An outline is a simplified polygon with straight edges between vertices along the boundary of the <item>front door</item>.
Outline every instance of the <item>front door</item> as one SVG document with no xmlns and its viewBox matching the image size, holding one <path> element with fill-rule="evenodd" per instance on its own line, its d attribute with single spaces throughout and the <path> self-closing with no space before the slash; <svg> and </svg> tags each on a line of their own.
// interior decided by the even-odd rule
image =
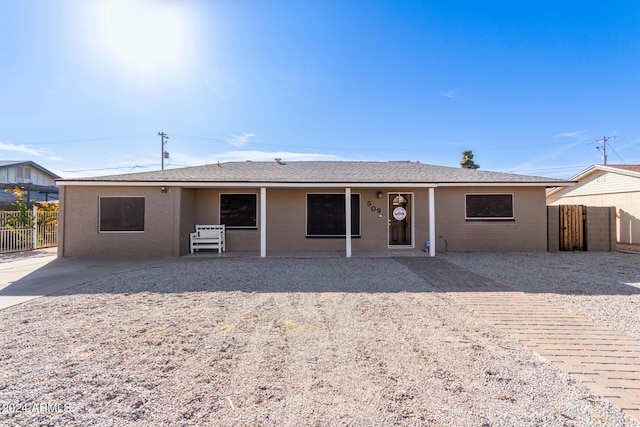
<svg viewBox="0 0 640 427">
<path fill-rule="evenodd" d="M 412 207 L 411 202 L 412 194 L 389 193 L 389 246 L 412 246 Z"/>
</svg>

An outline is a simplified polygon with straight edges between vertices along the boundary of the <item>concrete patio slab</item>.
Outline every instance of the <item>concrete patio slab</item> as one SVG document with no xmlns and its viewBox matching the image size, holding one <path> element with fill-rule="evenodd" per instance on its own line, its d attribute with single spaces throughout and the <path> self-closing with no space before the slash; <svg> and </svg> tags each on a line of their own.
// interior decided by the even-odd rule
<svg viewBox="0 0 640 427">
<path fill-rule="evenodd" d="M 111 259 L 57 258 L 57 248 L 49 248 L 38 250 L 0 255 L 0 267 L 2 271 L 0 275 L 0 310 L 18 304 L 46 295 L 56 292 L 105 276 L 116 273 L 159 266 L 177 262 L 181 258 L 141 259 L 123 259 L 119 258 Z"/>
</svg>

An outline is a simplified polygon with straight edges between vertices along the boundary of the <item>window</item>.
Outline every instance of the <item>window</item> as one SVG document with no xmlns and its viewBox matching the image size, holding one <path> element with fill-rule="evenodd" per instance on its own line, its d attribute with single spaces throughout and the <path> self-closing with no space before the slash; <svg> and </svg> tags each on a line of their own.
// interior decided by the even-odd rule
<svg viewBox="0 0 640 427">
<path fill-rule="evenodd" d="M 145 197 L 99 197 L 99 232 L 144 232 Z"/>
<path fill-rule="evenodd" d="M 513 194 L 466 194 L 466 220 L 514 220 Z"/>
<path fill-rule="evenodd" d="M 24 168 L 22 166 L 18 166 L 16 172 L 16 177 L 19 178 L 23 178 L 24 176 Z"/>
<path fill-rule="evenodd" d="M 27 179 L 31 179 L 31 169 L 29 167 L 25 167 L 24 170 L 24 178 Z"/>
<path fill-rule="evenodd" d="M 307 237 L 346 237 L 345 194 L 307 194 Z M 351 194 L 351 236 L 360 236 L 360 194 Z"/>
<path fill-rule="evenodd" d="M 257 194 L 220 194 L 220 224 L 224 224 L 228 228 L 236 228 L 257 229 Z"/>
</svg>

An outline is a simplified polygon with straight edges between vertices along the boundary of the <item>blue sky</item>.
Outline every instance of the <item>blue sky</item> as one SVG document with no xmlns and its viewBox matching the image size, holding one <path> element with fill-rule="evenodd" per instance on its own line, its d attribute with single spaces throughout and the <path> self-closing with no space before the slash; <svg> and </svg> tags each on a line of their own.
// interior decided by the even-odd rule
<svg viewBox="0 0 640 427">
<path fill-rule="evenodd" d="M 167 168 L 239 160 L 403 160 L 459 167 L 462 150 L 472 150 L 481 169 L 566 178 L 601 160 L 594 140 L 617 135 L 608 145 L 608 163 L 640 164 L 640 1 L 412 1 L 140 0 L 0 0 L 0 159 L 34 161 L 66 178 L 160 169 L 160 130 L 169 135 Z"/>
</svg>

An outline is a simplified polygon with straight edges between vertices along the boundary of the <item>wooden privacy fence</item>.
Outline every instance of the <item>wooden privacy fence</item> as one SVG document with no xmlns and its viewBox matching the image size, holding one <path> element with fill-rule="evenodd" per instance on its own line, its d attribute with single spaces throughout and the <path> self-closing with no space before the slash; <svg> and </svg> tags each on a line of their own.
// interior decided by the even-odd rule
<svg viewBox="0 0 640 427">
<path fill-rule="evenodd" d="M 586 250 L 585 230 L 586 214 L 585 206 L 581 205 L 559 205 L 560 235 L 560 251 L 579 251 Z"/>
<path fill-rule="evenodd" d="M 57 246 L 58 222 L 58 212 L 46 211 L 39 211 L 37 207 L 34 207 L 32 212 L 28 212 L 24 214 L 18 211 L 6 211 L 0 212 L 0 253 L 15 252 L 48 247 Z"/>
<path fill-rule="evenodd" d="M 610 251 L 616 249 L 616 207 L 596 207 L 580 205 L 557 205 L 547 206 L 548 244 L 548 251 Z"/>
</svg>

